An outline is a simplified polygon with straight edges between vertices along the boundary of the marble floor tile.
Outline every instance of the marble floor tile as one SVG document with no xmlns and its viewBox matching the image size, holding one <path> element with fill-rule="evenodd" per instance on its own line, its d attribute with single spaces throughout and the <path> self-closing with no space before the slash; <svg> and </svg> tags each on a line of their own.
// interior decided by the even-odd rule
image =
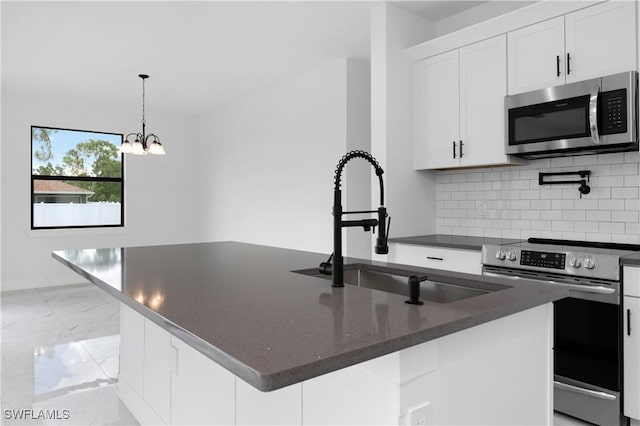
<svg viewBox="0 0 640 426">
<path fill-rule="evenodd" d="M 91 424 L 138 425 L 136 420 L 118 398 L 117 379 L 119 371 L 119 336 L 120 305 L 109 295 L 91 284 L 1 293 L 0 325 L 1 370 L 0 391 L 2 410 L 1 424 L 87 425 Z"/>
</svg>

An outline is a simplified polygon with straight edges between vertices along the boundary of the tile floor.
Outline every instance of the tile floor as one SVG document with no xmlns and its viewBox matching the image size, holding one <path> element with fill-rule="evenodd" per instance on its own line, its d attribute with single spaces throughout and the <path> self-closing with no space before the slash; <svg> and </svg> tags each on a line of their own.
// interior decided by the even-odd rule
<svg viewBox="0 0 640 426">
<path fill-rule="evenodd" d="M 91 284 L 0 293 L 1 359 L 2 374 L 0 384 L 0 394 L 2 406 L 1 425 L 27 424 L 70 425 L 138 425 L 137 421 L 119 399 L 117 393 L 120 305 L 114 298 Z M 554 413 L 554 426 L 579 426 L 588 424 L 559 413 Z M 8 419 L 12 413 L 53 415 L 59 419 Z M 33 410 L 26 412 L 19 409 Z"/>
<path fill-rule="evenodd" d="M 52 288 L 0 293 L 1 367 L 0 395 L 2 407 L 2 425 L 25 424 L 73 424 L 136 425 L 136 420 L 118 398 L 117 383 L 119 364 L 119 339 L 120 305 L 115 299 L 93 285 L 86 284 Z"/>
</svg>

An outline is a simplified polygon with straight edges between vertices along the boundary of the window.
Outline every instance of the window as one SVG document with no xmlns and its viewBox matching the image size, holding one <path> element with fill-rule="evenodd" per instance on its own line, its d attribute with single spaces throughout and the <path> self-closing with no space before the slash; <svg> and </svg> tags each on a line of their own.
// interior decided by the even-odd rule
<svg viewBox="0 0 640 426">
<path fill-rule="evenodd" d="M 118 153 L 118 148 L 122 142 L 121 134 L 32 126 L 31 131 L 32 158 L 31 197 L 31 229 L 75 228 L 96 227 L 112 227 L 124 225 L 124 170 L 123 155 Z"/>
</svg>

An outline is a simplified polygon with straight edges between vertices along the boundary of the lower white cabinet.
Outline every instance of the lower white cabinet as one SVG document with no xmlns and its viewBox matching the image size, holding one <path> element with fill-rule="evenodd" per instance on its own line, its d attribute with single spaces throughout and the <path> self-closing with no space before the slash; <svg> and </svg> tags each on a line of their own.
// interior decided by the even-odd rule
<svg viewBox="0 0 640 426">
<path fill-rule="evenodd" d="M 180 425 L 191 424 L 227 425 L 235 423 L 235 376 L 176 337 L 171 336 L 171 350 L 173 359 L 171 371 L 171 423 Z M 157 374 L 164 374 L 168 376 L 169 370 L 158 370 Z"/>
<path fill-rule="evenodd" d="M 624 415 L 633 419 L 637 422 L 640 421 L 640 268 L 632 267 L 624 267 L 623 325 L 624 385 Z"/>
<path fill-rule="evenodd" d="M 481 274 L 481 251 L 456 249 L 428 246 L 394 243 L 389 243 L 390 246 L 388 258 L 389 262 L 451 271 L 475 274 Z"/>
<path fill-rule="evenodd" d="M 423 425 L 458 424 L 552 424 L 552 304 L 547 304 L 345 368 L 270 392 L 261 392 L 127 306 L 122 305 L 121 370 L 119 396 L 141 424 L 314 425 L 418 424 Z"/>
</svg>

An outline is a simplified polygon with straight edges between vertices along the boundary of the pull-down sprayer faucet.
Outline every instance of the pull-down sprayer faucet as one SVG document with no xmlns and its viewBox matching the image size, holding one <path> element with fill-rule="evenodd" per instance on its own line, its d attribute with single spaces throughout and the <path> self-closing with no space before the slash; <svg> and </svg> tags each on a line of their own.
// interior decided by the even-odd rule
<svg viewBox="0 0 640 426">
<path fill-rule="evenodd" d="M 356 150 L 347 153 L 339 162 L 335 172 L 333 213 L 334 219 L 334 239 L 333 266 L 330 259 L 320 265 L 320 272 L 327 274 L 332 273 L 332 287 L 343 287 L 343 271 L 344 261 L 342 253 L 342 227 L 363 227 L 364 231 L 368 231 L 372 228 L 379 227 L 375 248 L 376 254 L 388 254 L 387 242 L 390 219 L 384 206 L 384 187 L 382 178 L 383 170 L 372 155 L 364 151 Z M 346 164 L 353 158 L 362 158 L 366 160 L 372 165 L 379 180 L 380 192 L 380 205 L 377 210 L 355 211 L 348 212 L 342 210 L 341 197 L 341 175 Z M 378 213 L 378 219 L 342 220 L 342 214 L 365 214 L 367 213 Z"/>
</svg>

